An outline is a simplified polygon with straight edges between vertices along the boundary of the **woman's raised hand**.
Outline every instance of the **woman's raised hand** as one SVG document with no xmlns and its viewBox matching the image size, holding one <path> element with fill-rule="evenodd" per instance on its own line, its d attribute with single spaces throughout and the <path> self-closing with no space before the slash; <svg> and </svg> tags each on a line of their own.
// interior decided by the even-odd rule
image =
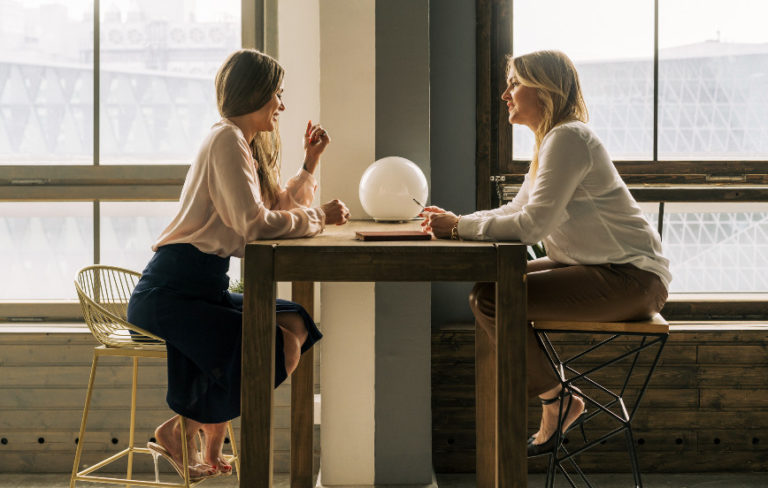
<svg viewBox="0 0 768 488">
<path fill-rule="evenodd" d="M 344 203 L 337 199 L 335 199 L 324 204 L 320 207 L 325 214 L 325 224 L 329 225 L 333 224 L 338 225 L 343 225 L 350 219 L 350 212 Z"/>
<path fill-rule="evenodd" d="M 303 145 L 305 153 L 304 169 L 313 174 L 320 160 L 320 156 L 331 141 L 327 131 L 321 125 L 317 124 L 313 125 L 311 119 L 307 125 L 303 140 Z"/>
</svg>

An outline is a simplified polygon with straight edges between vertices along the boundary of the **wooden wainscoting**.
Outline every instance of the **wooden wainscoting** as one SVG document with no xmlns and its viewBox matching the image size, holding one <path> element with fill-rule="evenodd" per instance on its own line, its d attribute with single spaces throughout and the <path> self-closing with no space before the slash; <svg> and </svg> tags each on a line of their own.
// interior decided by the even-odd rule
<svg viewBox="0 0 768 488">
<path fill-rule="evenodd" d="M 633 423 L 641 468 L 643 473 L 660 472 L 768 471 L 768 325 L 764 322 L 700 322 L 678 323 L 672 322 L 670 336 L 657 369 Z M 474 326 L 456 325 L 433 331 L 432 351 L 433 458 L 436 473 L 473 472 L 475 467 L 474 398 Z M 579 464 L 586 472 L 630 472 L 629 460 L 621 437 L 580 455 Z M 532 434 L 538 426 L 541 406 L 535 400 L 529 403 L 529 429 Z M 560 337 L 555 344 L 565 349 L 594 340 L 582 337 Z M 544 471 L 544 457 L 529 462 L 530 471 Z"/>
<path fill-rule="evenodd" d="M 79 332 L 8 332 L 10 325 L 0 324 L 0 473 L 67 473 L 71 471 L 82 413 L 95 341 L 85 327 Z M 131 359 L 115 358 L 102 358 L 99 363 L 87 431 L 83 464 L 90 464 L 126 447 L 128 438 L 131 367 Z M 139 387 L 137 399 L 136 443 L 141 444 L 149 440 L 156 426 L 173 414 L 165 404 L 166 369 L 164 360 L 143 359 L 139 364 Z M 275 472 L 289 472 L 290 380 L 275 391 Z M 150 456 L 139 456 L 135 470 L 148 473 L 152 469 Z M 315 426 L 315 453 L 319 455 L 319 426 Z M 320 353 L 315 348 L 315 368 L 318 368 Z M 315 373 L 315 391 L 319 392 L 319 376 Z M 239 422 L 235 420 L 234 425 L 239 436 Z"/>
</svg>

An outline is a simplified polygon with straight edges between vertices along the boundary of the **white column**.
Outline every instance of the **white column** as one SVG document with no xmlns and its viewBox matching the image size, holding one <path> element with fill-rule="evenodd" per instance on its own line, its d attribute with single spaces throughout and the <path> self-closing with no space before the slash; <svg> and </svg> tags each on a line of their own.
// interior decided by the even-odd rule
<svg viewBox="0 0 768 488">
<path fill-rule="evenodd" d="M 322 285 L 323 360 L 321 366 L 321 480 L 324 486 L 342 485 L 371 486 L 375 481 L 375 288 L 373 283 L 327 283 Z M 322 0 L 320 9 L 321 121 L 331 134 L 332 142 L 324 155 L 321 184 L 323 199 L 339 198 L 349 206 L 353 218 L 365 218 L 357 194 L 358 182 L 364 170 L 375 159 L 375 2 L 371 0 Z"/>
</svg>

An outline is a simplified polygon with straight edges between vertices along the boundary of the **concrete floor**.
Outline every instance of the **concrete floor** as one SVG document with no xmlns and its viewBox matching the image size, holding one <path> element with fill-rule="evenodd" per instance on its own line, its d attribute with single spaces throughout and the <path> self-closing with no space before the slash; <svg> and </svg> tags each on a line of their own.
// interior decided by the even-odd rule
<svg viewBox="0 0 768 488">
<path fill-rule="evenodd" d="M 648 474 L 643 477 L 644 488 L 768 488 L 768 473 L 708 473 L 704 474 Z M 63 488 L 68 487 L 69 476 L 58 474 L 49 475 L 27 474 L 0 474 L 0 488 Z M 595 475 L 592 479 L 595 488 L 633 488 L 631 476 L 619 475 Z M 437 475 L 438 488 L 475 488 L 474 475 Z M 234 488 L 238 486 L 236 476 L 215 478 L 197 486 L 208 488 Z M 272 488 L 289 488 L 290 484 L 287 475 L 278 475 Z M 545 479 L 540 475 L 530 475 L 529 480 L 529 487 L 542 487 Z M 118 485 L 105 485 L 79 482 L 78 487 L 98 488 L 113 487 Z M 179 479 L 169 477 L 162 480 L 175 481 Z M 558 483 L 555 487 L 564 487 L 568 484 Z"/>
</svg>

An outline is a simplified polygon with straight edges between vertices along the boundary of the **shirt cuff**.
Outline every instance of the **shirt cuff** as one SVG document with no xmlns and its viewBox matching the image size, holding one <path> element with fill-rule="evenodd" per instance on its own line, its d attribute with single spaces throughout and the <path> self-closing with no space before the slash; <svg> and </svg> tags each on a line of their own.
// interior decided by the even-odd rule
<svg viewBox="0 0 768 488">
<path fill-rule="evenodd" d="M 466 240 L 485 240 L 482 235 L 479 229 L 480 223 L 483 219 L 480 217 L 476 217 L 471 214 L 462 216 L 458 223 L 457 231 L 460 238 Z"/>
<path fill-rule="evenodd" d="M 316 210 L 320 223 L 321 228 L 319 233 L 321 233 L 324 231 L 326 218 L 325 214 L 321 207 L 315 207 L 314 210 Z"/>
<path fill-rule="evenodd" d="M 302 167 L 298 170 L 297 176 L 301 182 L 306 181 L 311 184 L 313 188 L 317 186 L 317 181 L 313 174 L 310 173 Z"/>
</svg>

